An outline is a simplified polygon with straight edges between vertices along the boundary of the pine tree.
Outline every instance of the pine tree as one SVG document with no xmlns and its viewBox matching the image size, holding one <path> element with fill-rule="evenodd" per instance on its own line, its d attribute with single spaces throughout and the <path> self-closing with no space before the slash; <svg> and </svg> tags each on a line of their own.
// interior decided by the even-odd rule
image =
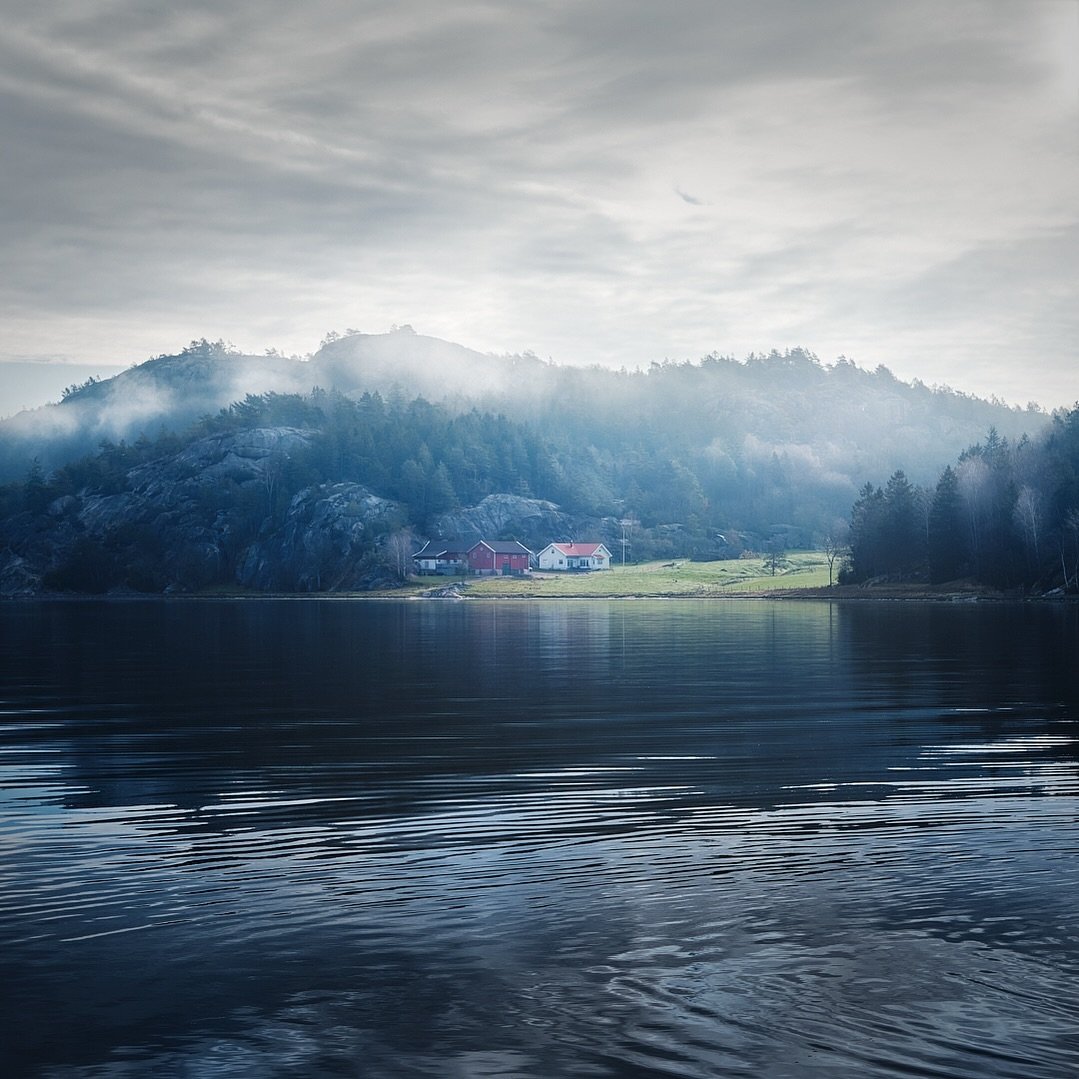
<svg viewBox="0 0 1079 1079">
<path fill-rule="evenodd" d="M 952 580 L 962 575 L 966 567 L 968 557 L 967 536 L 958 480 L 955 470 L 947 466 L 938 481 L 930 509 L 928 547 L 930 582 L 937 583 Z"/>
<path fill-rule="evenodd" d="M 916 572 L 923 566 L 925 559 L 924 535 L 918 520 L 917 492 L 901 469 L 892 474 L 883 492 L 883 510 L 879 543 L 884 572 L 905 576 Z"/>
<path fill-rule="evenodd" d="M 842 579 L 857 582 L 864 581 L 883 572 L 883 561 L 881 549 L 882 528 L 884 517 L 884 499 L 882 490 L 867 482 L 851 510 L 849 566 Z"/>
</svg>

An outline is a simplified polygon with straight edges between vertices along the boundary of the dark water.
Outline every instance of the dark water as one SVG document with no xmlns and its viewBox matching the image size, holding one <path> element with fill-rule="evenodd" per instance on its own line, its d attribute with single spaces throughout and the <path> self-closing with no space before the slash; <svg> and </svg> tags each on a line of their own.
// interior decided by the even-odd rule
<svg viewBox="0 0 1079 1079">
<path fill-rule="evenodd" d="M 766 1077 L 1061 1077 L 1079 1075 L 1079 611 L 1061 608 L 788 603 L 179 602 L 0 605 L 0 1051 L 3 1076 Z"/>
</svg>

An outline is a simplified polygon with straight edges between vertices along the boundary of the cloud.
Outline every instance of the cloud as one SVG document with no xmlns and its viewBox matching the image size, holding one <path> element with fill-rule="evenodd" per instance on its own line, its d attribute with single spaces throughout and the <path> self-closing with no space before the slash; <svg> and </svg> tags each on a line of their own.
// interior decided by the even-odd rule
<svg viewBox="0 0 1079 1079">
<path fill-rule="evenodd" d="M 0 138 L 15 148 L 0 179 L 0 298 L 10 354 L 49 351 L 85 360 L 136 360 L 204 335 L 305 353 L 332 326 L 381 330 L 396 322 L 495 351 L 528 349 L 566 361 L 625 363 L 804 344 L 827 358 L 833 348 L 911 376 L 944 362 L 938 382 L 1057 403 L 1074 324 L 1067 312 L 1079 274 L 1079 256 L 1044 238 L 1069 234 L 1079 220 L 1072 193 L 1079 185 L 1073 52 L 1071 3 L 923 2 L 688 0 L 658 15 L 644 0 L 518 4 L 502 0 L 286 3 L 282 0 L 172 5 L 135 0 L 56 0 L 37 6 L 11 5 L 0 23 Z M 1017 359 L 992 363 L 969 338 L 978 324 Z M 1010 320 L 999 319 L 999 301 L 1019 271 L 1040 285 L 1013 289 Z M 916 335 L 894 313 L 907 304 Z"/>
</svg>

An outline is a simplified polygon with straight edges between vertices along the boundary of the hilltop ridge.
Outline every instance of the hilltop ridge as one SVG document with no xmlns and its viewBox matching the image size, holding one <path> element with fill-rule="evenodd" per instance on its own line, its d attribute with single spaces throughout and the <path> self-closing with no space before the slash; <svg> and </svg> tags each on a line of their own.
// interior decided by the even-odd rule
<svg viewBox="0 0 1079 1079">
<path fill-rule="evenodd" d="M 804 349 L 749 356 L 743 361 L 713 354 L 695 362 L 655 362 L 648 369 L 630 371 L 556 364 L 528 353 L 496 356 L 404 329 L 385 334 L 331 334 L 310 357 L 244 354 L 220 342 L 195 341 L 176 354 L 158 356 L 113 376 L 73 388 L 62 400 L 0 420 L 0 480 L 21 478 L 35 457 L 47 471 L 96 449 L 102 440 L 119 441 L 182 432 L 196 421 L 254 393 L 307 393 L 317 387 L 350 395 L 375 392 L 442 403 L 456 412 L 477 408 L 496 411 L 532 426 L 565 432 L 586 445 L 596 434 L 627 444 L 634 426 L 657 431 L 669 426 L 670 442 L 683 451 L 711 453 L 720 469 L 743 457 L 787 456 L 814 465 L 819 472 L 847 473 L 855 461 L 859 475 L 886 474 L 899 463 L 914 477 L 925 476 L 994 426 L 1008 438 L 1032 433 L 1047 422 L 1046 414 L 950 390 L 900 381 L 882 366 L 870 372 L 844 359 L 826 366 Z"/>
</svg>

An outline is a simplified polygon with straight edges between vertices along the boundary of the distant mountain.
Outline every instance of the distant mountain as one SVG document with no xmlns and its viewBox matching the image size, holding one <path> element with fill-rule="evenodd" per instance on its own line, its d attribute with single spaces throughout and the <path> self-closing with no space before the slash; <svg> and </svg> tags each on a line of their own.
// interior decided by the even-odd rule
<svg viewBox="0 0 1079 1079">
<path fill-rule="evenodd" d="M 0 528 L 0 594 L 17 595 L 49 590 L 100 593 L 118 588 L 138 592 L 188 591 L 223 583 L 260 590 L 309 591 L 363 588 L 390 582 L 390 576 L 372 556 L 377 538 L 402 517 L 399 507 L 354 483 L 306 484 L 300 497 L 277 498 L 285 462 L 310 452 L 315 432 L 289 427 L 254 428 L 204 435 L 172 453 L 153 454 L 144 462 L 136 451 L 116 452 L 77 485 L 54 477 L 52 488 L 27 483 L 18 512 L 7 512 Z"/>
<path fill-rule="evenodd" d="M 502 418 L 474 414 L 457 418 L 438 406 L 389 404 L 367 394 L 358 401 L 320 391 L 306 396 L 271 394 L 253 397 L 196 426 L 185 439 L 172 436 L 104 447 L 99 453 L 56 469 L 49 477 L 33 468 L 26 482 L 0 487 L 0 595 L 32 595 L 41 591 L 152 592 L 191 591 L 221 585 L 264 591 L 308 592 L 364 589 L 389 584 L 410 568 L 419 526 L 429 535 L 514 536 L 538 549 L 554 535 L 614 535 L 618 522 L 566 515 L 551 502 L 500 492 L 517 484 L 564 492 L 549 470 L 545 445 Z M 493 456 L 483 472 L 461 470 L 456 462 Z"/>
</svg>

